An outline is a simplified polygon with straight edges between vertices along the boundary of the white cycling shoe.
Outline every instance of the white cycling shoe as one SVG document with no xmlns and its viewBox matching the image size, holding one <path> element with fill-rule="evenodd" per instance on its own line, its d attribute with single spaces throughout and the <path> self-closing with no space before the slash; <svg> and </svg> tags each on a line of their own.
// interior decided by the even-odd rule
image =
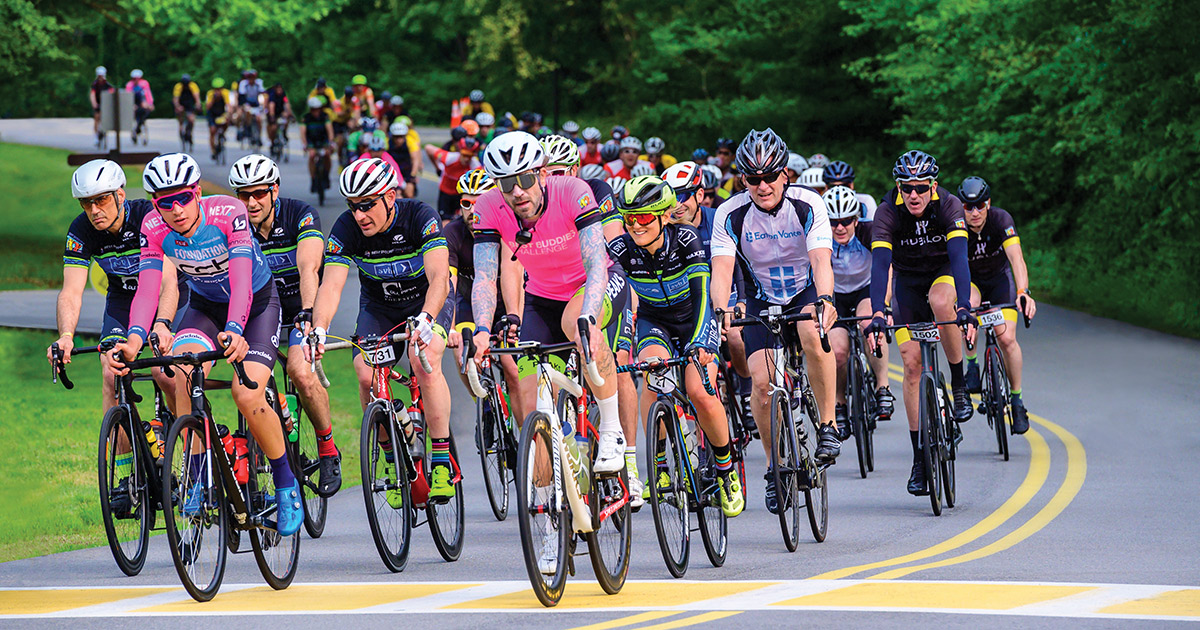
<svg viewBox="0 0 1200 630">
<path fill-rule="evenodd" d="M 643 495 L 645 487 L 643 483 L 635 472 L 631 471 L 629 479 L 629 483 L 630 505 L 632 509 L 636 510 L 642 507 L 645 503 L 645 499 Z"/>
<path fill-rule="evenodd" d="M 624 457 L 626 443 L 622 431 L 600 431 L 597 458 L 593 465 L 593 470 L 598 473 L 615 473 L 620 471 L 626 464 Z"/>
<path fill-rule="evenodd" d="M 546 536 L 543 540 L 542 550 L 538 560 L 538 567 L 540 572 L 545 575 L 555 575 L 558 564 L 558 538 L 555 536 Z"/>
</svg>

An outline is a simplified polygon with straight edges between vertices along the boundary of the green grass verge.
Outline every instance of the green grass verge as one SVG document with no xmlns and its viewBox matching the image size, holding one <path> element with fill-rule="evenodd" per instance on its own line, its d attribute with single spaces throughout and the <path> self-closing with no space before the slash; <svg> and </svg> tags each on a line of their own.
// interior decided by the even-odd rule
<svg viewBox="0 0 1200 630">
<path fill-rule="evenodd" d="M 95 356 L 82 357 L 68 370 L 77 387 L 68 391 L 50 381 L 50 370 L 44 359 L 46 346 L 52 341 L 53 333 L 0 328 L 0 371 L 6 378 L 4 395 L 0 399 L 0 443 L 10 444 L 0 475 L 0 562 L 75 549 L 107 545 L 97 495 L 97 446 L 101 413 L 99 364 Z M 330 390 L 335 440 L 343 454 L 343 492 L 359 484 L 358 441 L 361 415 L 349 353 L 336 353 L 328 363 L 332 386 Z M 230 425 L 236 421 L 235 409 L 227 392 L 216 392 L 211 398 L 217 420 Z M 143 417 L 150 417 L 152 406 L 149 384 L 138 385 L 146 400 L 140 407 Z M 213 378 L 230 378 L 229 367 L 222 363 L 214 369 Z M 80 345 L 92 345 L 96 340 L 80 339 Z"/>
</svg>

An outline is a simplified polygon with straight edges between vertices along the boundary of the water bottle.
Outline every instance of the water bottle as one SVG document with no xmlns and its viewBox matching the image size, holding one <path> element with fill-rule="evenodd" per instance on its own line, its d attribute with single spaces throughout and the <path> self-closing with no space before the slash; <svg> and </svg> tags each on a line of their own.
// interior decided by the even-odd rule
<svg viewBox="0 0 1200 630">
<path fill-rule="evenodd" d="M 249 473 L 249 454 L 247 438 L 239 432 L 233 435 L 233 440 L 235 452 L 235 460 L 233 464 L 233 470 L 237 483 L 242 484 L 248 483 Z"/>
<path fill-rule="evenodd" d="M 288 441 L 294 443 L 298 442 L 298 431 L 289 407 L 296 402 L 293 395 L 286 395 L 280 398 L 281 409 L 283 417 L 283 423 Z"/>
<path fill-rule="evenodd" d="M 693 470 L 698 470 L 699 466 L 698 447 L 698 439 L 696 435 L 696 422 L 695 417 L 683 409 L 677 404 L 677 413 L 681 413 L 684 420 L 682 428 L 684 436 L 684 444 L 691 466 Z"/>
<path fill-rule="evenodd" d="M 161 450 L 157 435 L 151 426 L 149 422 L 143 421 L 141 425 L 148 443 L 150 452 L 153 458 L 157 460 L 161 458 Z"/>
<path fill-rule="evenodd" d="M 228 457 L 230 462 L 234 462 L 236 457 L 236 452 L 233 439 L 227 427 L 223 425 L 217 425 L 217 431 L 218 437 Z"/>
<path fill-rule="evenodd" d="M 590 474 L 586 476 L 589 478 L 585 480 L 584 475 L 587 471 L 582 454 L 582 450 L 576 437 L 573 425 L 569 420 L 564 419 L 562 422 L 562 430 L 564 442 L 567 450 L 567 457 L 570 474 L 575 476 L 580 489 L 581 494 L 586 492 L 585 487 L 585 482 L 590 481 Z"/>
</svg>

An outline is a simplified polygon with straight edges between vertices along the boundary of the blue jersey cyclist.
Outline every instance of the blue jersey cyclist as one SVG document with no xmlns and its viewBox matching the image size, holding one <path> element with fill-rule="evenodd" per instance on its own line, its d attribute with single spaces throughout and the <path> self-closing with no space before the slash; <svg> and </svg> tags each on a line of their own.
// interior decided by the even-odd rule
<svg viewBox="0 0 1200 630">
<path fill-rule="evenodd" d="M 397 172 L 380 158 L 365 158 L 352 162 L 340 175 L 340 189 L 350 208 L 336 220 L 326 244 L 326 265 L 313 312 L 313 329 L 322 340 L 317 356 L 323 351 L 323 337 L 337 310 L 352 261 L 358 267 L 360 286 L 359 312 L 355 335 L 383 335 L 414 317 L 416 328 L 409 331 L 416 343 L 408 344 L 411 363 L 421 392 L 431 443 L 431 500 L 445 502 L 455 495 L 450 466 L 450 392 L 440 365 L 453 315 L 453 304 L 448 298 L 450 287 L 448 253 L 438 214 L 429 205 L 414 199 L 399 199 Z M 359 384 L 360 400 L 364 409 L 371 400 L 372 369 L 356 349 L 354 353 L 354 365 Z M 417 359 L 418 348 L 425 352 L 432 371 L 426 372 Z M 389 502 L 399 500 L 398 494 L 388 493 Z"/>
<path fill-rule="evenodd" d="M 210 351 L 222 342 L 229 362 L 242 361 L 248 378 L 258 384 L 269 380 L 276 358 L 280 318 L 278 299 L 265 258 L 251 234 L 245 206 L 235 198 L 221 195 L 201 198 L 199 165 L 190 155 L 175 153 L 156 157 L 144 168 L 143 183 L 157 211 L 143 222 L 139 285 L 131 307 L 129 339 L 116 347 L 126 360 L 138 356 L 159 298 L 159 285 L 167 258 L 183 272 L 190 289 L 189 307 L 184 313 L 171 351 L 175 353 Z M 271 465 L 278 502 L 276 527 L 281 535 L 291 535 L 298 530 L 304 518 L 299 486 L 289 463 L 279 417 L 267 402 L 263 386 L 253 389 L 234 378 L 231 395 Z M 177 407 L 184 409 L 190 402 L 186 380 L 191 368 L 176 368 Z M 201 499 L 195 491 L 184 500 L 185 513 Z M 125 371 L 123 362 L 113 361 L 114 370 Z"/>
<path fill-rule="evenodd" d="M 310 320 L 318 284 L 324 245 L 318 213 L 311 205 L 299 200 L 280 197 L 280 175 L 277 165 L 265 155 L 251 154 L 240 159 L 230 168 L 229 185 L 246 207 L 253 233 L 270 267 L 279 299 L 287 342 L 286 369 L 315 431 L 320 468 L 315 491 L 322 496 L 332 496 L 341 485 L 340 458 L 333 440 L 328 395 L 304 359 L 303 351 L 291 349 L 303 343 L 304 339 L 301 327 Z"/>
<path fill-rule="evenodd" d="M 817 313 L 826 331 L 836 322 L 832 296 L 834 281 L 830 261 L 832 241 L 825 205 L 821 197 L 809 188 L 789 184 L 785 172 L 788 154 L 785 142 L 770 128 L 760 132 L 752 130 L 737 148 L 736 159 L 738 175 L 746 189 L 734 194 L 718 208 L 713 237 L 713 305 L 728 305 L 734 265 L 741 265 L 745 281 L 747 312 L 755 316 L 772 305 L 782 306 L 785 312 Z M 835 361 L 832 355 L 821 351 L 816 322 L 809 320 L 796 322 L 820 416 L 815 456 L 822 461 L 833 461 L 841 451 L 834 420 Z M 780 342 L 761 326 L 749 326 L 743 332 L 752 380 L 751 408 L 761 435 L 770 435 L 769 394 L 772 375 L 768 368 L 767 349 L 779 347 Z M 774 513 L 779 509 L 776 490 L 769 471 L 765 498 L 768 510 Z M 762 440 L 770 462 L 771 440 Z"/>
<path fill-rule="evenodd" d="M 712 359 L 719 347 L 719 330 L 713 315 L 710 292 L 711 275 L 707 249 L 693 227 L 666 222 L 664 214 L 679 205 L 675 191 L 657 175 L 635 177 L 623 187 L 617 205 L 626 225 L 627 233 L 609 243 L 610 256 L 623 267 L 639 300 L 637 324 L 638 360 L 662 359 L 696 352 L 711 384 L 717 382 L 717 371 Z M 689 365 L 685 372 L 685 384 L 688 396 L 696 408 L 699 422 L 713 448 L 718 476 L 722 510 L 730 517 L 739 515 L 744 507 L 740 480 L 732 464 L 726 413 L 720 399 L 706 391 L 695 365 Z M 664 471 L 666 454 L 660 446 L 657 455 L 663 459 L 660 470 L 652 472 L 652 483 L 671 485 L 670 476 Z M 649 417 L 649 409 L 655 397 L 649 394 L 642 397 L 642 417 Z"/>
</svg>

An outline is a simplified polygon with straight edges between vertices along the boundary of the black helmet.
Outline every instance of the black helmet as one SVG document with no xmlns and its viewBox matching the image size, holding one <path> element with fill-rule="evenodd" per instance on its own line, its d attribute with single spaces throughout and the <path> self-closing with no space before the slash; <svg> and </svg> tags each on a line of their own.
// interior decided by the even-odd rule
<svg viewBox="0 0 1200 630">
<path fill-rule="evenodd" d="M 355 92 L 353 86 L 345 86 L 344 91 L 344 95 L 347 96 L 353 96 Z"/>
<path fill-rule="evenodd" d="M 723 149 L 728 149 L 731 151 L 735 150 L 736 142 L 731 138 L 722 137 L 717 139 L 716 143 L 716 147 L 718 150 Z"/>
<path fill-rule="evenodd" d="M 990 188 L 986 181 L 982 178 L 977 176 L 970 176 L 963 180 L 958 189 L 958 196 L 963 203 L 976 204 L 981 204 L 986 201 L 990 200 Z"/>
<path fill-rule="evenodd" d="M 824 167 L 822 179 L 826 182 L 853 182 L 855 178 L 855 171 L 850 165 L 843 161 L 838 160 L 831 163 Z"/>
<path fill-rule="evenodd" d="M 325 88 L 327 84 L 327 80 L 323 77 L 319 77 L 316 82 L 316 87 L 321 88 Z"/>
<path fill-rule="evenodd" d="M 743 140 L 736 151 L 735 161 L 739 171 L 746 175 L 760 175 L 782 171 L 786 166 L 789 156 L 786 144 L 770 127 L 762 131 L 751 130 Z"/>
<path fill-rule="evenodd" d="M 614 141 L 609 141 L 602 145 L 600 149 L 601 157 L 603 161 L 608 162 L 614 161 L 618 158 L 620 149 L 618 144 Z"/>
<path fill-rule="evenodd" d="M 895 163 L 892 172 L 894 180 L 900 182 L 927 179 L 936 179 L 940 170 L 935 159 L 931 155 L 919 150 L 910 150 L 899 157 Z"/>
<path fill-rule="evenodd" d="M 450 131 L 451 141 L 457 141 L 467 136 L 468 135 L 467 131 L 464 127 L 460 126 L 455 126 Z"/>
</svg>

